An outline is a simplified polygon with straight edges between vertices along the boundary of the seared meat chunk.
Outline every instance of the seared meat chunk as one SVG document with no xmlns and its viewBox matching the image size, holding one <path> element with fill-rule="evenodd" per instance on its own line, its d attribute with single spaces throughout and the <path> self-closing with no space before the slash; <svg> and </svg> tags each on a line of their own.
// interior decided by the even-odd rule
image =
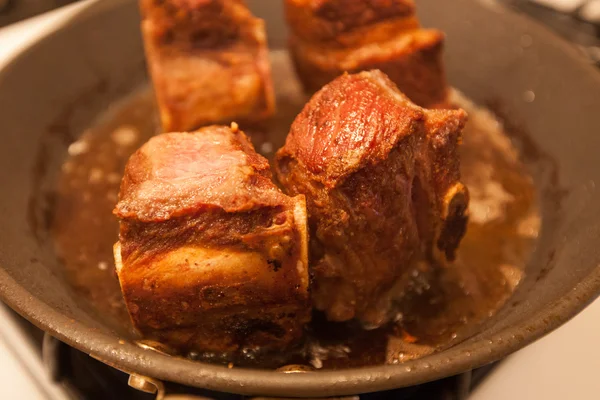
<svg viewBox="0 0 600 400">
<path fill-rule="evenodd" d="M 184 131 L 219 122 L 228 124 L 234 120 L 241 123 L 258 123 L 273 114 L 275 105 L 264 25 L 263 21 L 254 17 L 249 11 L 242 0 L 139 0 L 143 17 L 142 30 L 148 64 L 155 90 L 164 132 Z"/>
<path fill-rule="evenodd" d="M 287 19 L 291 28 L 290 49 L 300 78 L 308 91 L 312 93 L 344 72 L 359 72 L 364 70 L 379 69 L 386 73 L 413 102 L 424 107 L 441 107 L 446 104 L 448 92 L 442 57 L 444 36 L 439 30 L 421 29 L 415 14 L 414 0 L 285 0 Z"/>
<path fill-rule="evenodd" d="M 291 195 L 305 194 L 307 198 L 311 244 L 311 260 L 314 275 L 312 291 L 315 307 L 325 312 L 330 320 L 343 321 L 356 318 L 369 328 L 379 327 L 393 317 L 395 301 L 400 297 L 413 269 L 422 264 L 445 266 L 453 260 L 455 251 L 466 229 L 468 198 L 467 190 L 460 181 L 458 146 L 467 117 L 463 110 L 425 110 L 411 103 L 381 71 L 373 71 L 339 77 L 315 94 L 293 123 L 286 144 L 278 153 L 276 159 L 277 178 Z"/>
<path fill-rule="evenodd" d="M 272 183 L 269 164 L 266 159 L 256 153 L 247 137 L 235 127 L 210 126 L 192 133 L 169 133 L 154 137 L 133 155 L 127 164 L 115 213 L 121 220 L 119 240 L 114 249 L 117 271 L 125 301 L 135 327 L 146 337 L 160 341 L 182 351 L 198 350 L 233 351 L 245 347 L 282 348 L 300 339 L 305 324 L 310 318 L 306 209 L 304 196 L 287 197 Z"/>
</svg>

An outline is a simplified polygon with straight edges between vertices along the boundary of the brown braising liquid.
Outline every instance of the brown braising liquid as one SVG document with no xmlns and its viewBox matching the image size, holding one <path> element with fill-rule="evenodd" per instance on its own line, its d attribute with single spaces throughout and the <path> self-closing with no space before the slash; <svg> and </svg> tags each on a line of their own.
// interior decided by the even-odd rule
<svg viewBox="0 0 600 400">
<path fill-rule="evenodd" d="M 501 126 L 488 111 L 479 108 L 455 92 L 453 102 L 464 108 L 470 115 L 462 147 L 462 179 L 471 192 L 470 223 L 455 265 L 425 276 L 415 273 L 410 291 L 401 305 L 397 321 L 384 328 L 367 332 L 352 323 L 338 324 L 330 323 L 317 313 L 308 330 L 306 347 L 285 359 L 263 360 L 262 366 L 275 368 L 287 363 L 309 364 L 316 368 L 332 368 L 399 363 L 443 349 L 465 338 L 505 303 L 523 276 L 525 264 L 534 247 L 540 223 L 533 183 Z M 112 214 L 125 164 L 132 153 L 159 130 L 151 90 L 144 88 L 124 99 L 109 110 L 69 148 L 70 158 L 65 162 L 59 185 L 53 231 L 58 253 L 63 262 L 67 278 L 76 292 L 88 301 L 106 323 L 136 338 L 120 293 L 111 248 L 117 240 L 118 222 Z M 272 58 L 275 84 L 278 98 L 278 115 L 263 130 L 245 130 L 251 137 L 258 152 L 270 158 L 283 144 L 290 125 L 307 100 L 294 76 L 285 52 L 274 52 Z M 194 358 L 224 362 L 231 361 L 213 354 L 196 354 Z M 250 356 L 235 363 L 252 362 Z"/>
</svg>

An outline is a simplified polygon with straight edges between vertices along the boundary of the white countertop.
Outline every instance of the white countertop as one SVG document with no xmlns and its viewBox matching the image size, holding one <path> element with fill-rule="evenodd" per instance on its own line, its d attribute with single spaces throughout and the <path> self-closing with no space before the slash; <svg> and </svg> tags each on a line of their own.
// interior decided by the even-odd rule
<svg viewBox="0 0 600 400">
<path fill-rule="evenodd" d="M 553 333 L 508 358 L 485 380 L 471 397 L 472 400 L 528 400 L 532 399 L 557 400 L 573 399 L 580 400 L 600 400 L 600 299 L 596 302 L 573 320 Z M 35 366 L 36 359 L 30 356 L 31 350 L 19 344 L 18 336 L 13 333 L 4 334 L 0 329 L 0 399 L 60 399 L 60 392 L 48 382 L 41 385 L 33 379 L 32 373 L 40 372 L 41 364 Z M 22 49 L 41 35 L 51 30 L 74 14 L 93 0 L 87 0 L 33 18 L 29 20 L 0 29 L 0 68 Z M 22 360 L 23 353 L 27 353 L 27 363 Z M 0 313 L 0 317 L 4 320 L 6 316 Z"/>
<path fill-rule="evenodd" d="M 66 393 L 60 385 L 54 383 L 47 374 L 41 361 L 34 343 L 27 339 L 23 334 L 21 326 L 17 324 L 14 316 L 4 304 L 0 303 L 0 399 L 13 400 L 67 400 Z M 0 49 L 2 46 L 2 41 L 0 41 Z"/>
</svg>

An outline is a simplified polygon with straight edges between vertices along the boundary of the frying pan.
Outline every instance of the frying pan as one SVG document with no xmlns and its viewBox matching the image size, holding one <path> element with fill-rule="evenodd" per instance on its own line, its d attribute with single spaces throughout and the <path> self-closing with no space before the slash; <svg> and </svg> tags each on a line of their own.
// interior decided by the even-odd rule
<svg viewBox="0 0 600 400">
<path fill-rule="evenodd" d="M 146 80 L 136 2 L 120 0 L 90 1 L 90 6 L 17 57 L 0 74 L 0 181 L 3 189 L 0 201 L 0 298 L 30 321 L 70 345 L 123 371 L 208 389 L 241 394 L 301 397 L 343 395 L 378 391 L 408 386 L 456 374 L 504 357 L 563 324 L 593 300 L 600 291 L 600 165 L 597 154 L 600 147 L 600 74 L 581 58 L 576 50 L 527 18 L 500 7 L 494 1 L 456 0 L 451 1 L 419 0 L 420 13 L 425 25 L 440 28 L 447 33 L 447 69 L 451 83 L 480 104 L 490 106 L 505 122 L 534 177 L 540 200 L 542 227 L 538 243 L 527 267 L 526 277 L 508 303 L 473 336 L 448 350 L 399 365 L 298 374 L 286 374 L 274 371 L 227 368 L 170 357 L 138 347 L 103 322 L 67 285 L 48 230 L 52 213 L 54 185 L 69 144 L 109 105 Z M 255 13 L 266 19 L 272 47 L 284 46 L 286 33 L 279 1 L 251 1 Z"/>
</svg>

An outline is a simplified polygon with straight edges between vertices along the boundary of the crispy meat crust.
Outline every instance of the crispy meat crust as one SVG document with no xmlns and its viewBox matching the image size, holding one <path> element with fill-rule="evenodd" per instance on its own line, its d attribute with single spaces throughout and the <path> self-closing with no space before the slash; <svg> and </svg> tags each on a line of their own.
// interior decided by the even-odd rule
<svg viewBox="0 0 600 400">
<path fill-rule="evenodd" d="M 306 208 L 303 196 L 291 198 L 284 195 L 271 181 L 268 162 L 255 152 L 247 137 L 239 130 L 213 125 L 192 133 L 171 133 L 154 137 L 132 156 L 127 165 L 115 214 L 121 219 L 119 241 L 115 247 L 115 260 L 123 294 L 134 325 L 144 336 L 162 341 L 183 352 L 192 350 L 233 351 L 242 347 L 265 346 L 267 350 L 281 348 L 301 340 L 304 326 L 310 318 L 306 217 Z"/>
<path fill-rule="evenodd" d="M 125 171 L 121 187 L 119 201 L 114 212 L 121 218 L 133 218 L 143 221 L 160 221 L 197 211 L 198 207 L 216 207 L 230 213 L 247 211 L 262 207 L 273 207 L 290 202 L 290 199 L 278 190 L 271 180 L 271 173 L 268 161 L 254 151 L 252 144 L 242 131 L 223 126 L 211 126 L 192 133 L 168 133 L 153 138 L 131 157 Z"/>
<path fill-rule="evenodd" d="M 293 124 L 285 146 L 276 155 L 276 172 L 278 178 L 289 194 L 306 194 L 311 236 L 311 259 L 314 266 L 313 299 L 316 307 L 326 312 L 329 319 L 339 321 L 357 318 L 369 327 L 379 326 L 392 318 L 394 297 L 403 291 L 397 282 L 405 282 L 406 275 L 416 263 L 424 260 L 443 265 L 451 260 L 465 230 L 468 192 L 460 182 L 459 163 L 457 149 L 467 114 L 461 110 L 425 110 L 411 103 L 382 72 L 373 71 L 352 75 L 343 75 L 327 85 L 312 98 Z"/>
<path fill-rule="evenodd" d="M 315 0 L 286 0 L 286 17 L 290 27 L 297 36 L 305 41 L 325 42 L 341 45 L 347 45 L 352 44 L 343 40 L 351 37 L 357 39 L 359 35 L 352 35 L 352 32 L 373 26 L 380 23 L 393 21 L 397 22 L 407 20 L 415 14 L 415 5 L 413 0 L 381 0 L 359 1 L 355 0 L 347 1 Z"/>
<path fill-rule="evenodd" d="M 185 131 L 213 123 L 229 123 L 234 120 L 241 123 L 255 123 L 263 121 L 274 113 L 275 105 L 264 25 L 263 21 L 254 17 L 241 0 L 140 0 L 142 16 L 142 31 L 149 68 L 154 86 L 164 131 Z"/>
<path fill-rule="evenodd" d="M 365 70 L 380 69 L 394 81 L 403 93 L 420 106 L 431 108 L 446 106 L 448 92 L 442 57 L 444 36 L 440 31 L 420 28 L 415 13 L 415 2 L 402 0 L 358 1 L 324 0 L 286 0 L 287 19 L 291 27 L 290 50 L 299 76 L 308 92 L 314 92 L 344 72 L 354 73 Z"/>
</svg>

